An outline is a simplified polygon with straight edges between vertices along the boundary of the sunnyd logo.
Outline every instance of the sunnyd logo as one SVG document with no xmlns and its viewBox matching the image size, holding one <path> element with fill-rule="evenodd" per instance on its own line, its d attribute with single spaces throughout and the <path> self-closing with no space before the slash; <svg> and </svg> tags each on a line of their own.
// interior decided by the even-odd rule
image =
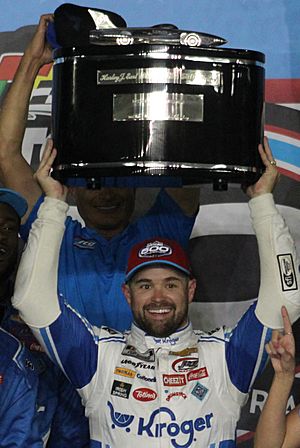
<svg viewBox="0 0 300 448">
<path fill-rule="evenodd" d="M 133 415 L 121 414 L 115 411 L 112 404 L 108 401 L 107 404 L 109 408 L 112 421 L 112 429 L 119 428 L 123 428 L 128 433 L 133 430 L 138 435 L 152 438 L 169 437 L 171 445 L 175 448 L 187 448 L 191 446 L 194 441 L 196 441 L 195 434 L 196 433 L 212 427 L 211 422 L 213 417 L 213 413 L 207 414 L 203 417 L 199 417 L 194 420 L 187 420 L 179 422 L 176 421 L 176 416 L 173 411 L 166 407 L 162 407 L 152 412 L 147 420 L 141 416 L 134 421 L 135 417 Z M 166 422 L 166 416 L 169 418 L 169 423 Z"/>
<path fill-rule="evenodd" d="M 144 248 L 140 249 L 138 256 L 142 258 L 147 257 L 156 257 L 170 255 L 172 254 L 172 250 L 170 246 L 166 245 L 164 245 L 164 243 L 158 241 L 154 241 L 147 244 Z"/>
</svg>

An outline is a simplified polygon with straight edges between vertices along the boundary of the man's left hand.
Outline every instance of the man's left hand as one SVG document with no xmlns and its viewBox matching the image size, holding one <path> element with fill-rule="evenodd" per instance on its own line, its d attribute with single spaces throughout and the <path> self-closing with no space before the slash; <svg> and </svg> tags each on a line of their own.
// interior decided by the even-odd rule
<svg viewBox="0 0 300 448">
<path fill-rule="evenodd" d="M 264 144 L 259 144 L 258 148 L 262 161 L 265 166 L 265 171 L 259 179 L 255 184 L 248 187 L 246 191 L 247 195 L 251 198 L 253 198 L 266 193 L 272 193 L 273 190 L 279 179 L 279 173 L 277 168 L 276 163 L 269 145 L 267 137 L 264 137 Z"/>
</svg>

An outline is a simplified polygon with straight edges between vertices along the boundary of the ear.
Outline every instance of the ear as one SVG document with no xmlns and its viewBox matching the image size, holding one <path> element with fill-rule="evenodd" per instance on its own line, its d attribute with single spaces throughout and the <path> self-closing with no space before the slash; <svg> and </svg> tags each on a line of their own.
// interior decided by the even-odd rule
<svg viewBox="0 0 300 448">
<path fill-rule="evenodd" d="M 196 279 L 194 278 L 190 280 L 189 279 L 188 288 L 188 301 L 190 304 L 193 300 L 195 294 L 196 286 Z"/>
<path fill-rule="evenodd" d="M 123 283 L 122 286 L 122 291 L 125 297 L 127 302 L 129 305 L 130 307 L 131 303 L 131 294 L 129 285 L 125 283 Z"/>
</svg>

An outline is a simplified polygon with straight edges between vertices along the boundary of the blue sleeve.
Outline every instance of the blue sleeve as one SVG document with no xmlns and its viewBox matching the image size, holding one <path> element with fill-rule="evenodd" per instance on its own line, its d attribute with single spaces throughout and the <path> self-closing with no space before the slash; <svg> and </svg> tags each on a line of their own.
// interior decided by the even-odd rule
<svg viewBox="0 0 300 448">
<path fill-rule="evenodd" d="M 226 347 L 226 360 L 231 381 L 241 392 L 248 393 L 255 380 L 262 372 L 266 364 L 268 357 L 265 349 L 265 345 L 271 338 L 271 330 L 261 324 L 254 313 L 256 304 L 253 304 L 240 320 L 235 328 L 225 333 Z"/>
<path fill-rule="evenodd" d="M 162 189 L 159 193 L 154 204 L 144 217 L 140 218 L 139 223 L 143 235 L 147 238 L 147 235 L 154 235 L 155 232 L 157 236 L 166 237 L 178 241 L 181 245 L 187 249 L 189 239 L 192 231 L 196 216 L 196 214 L 192 217 L 185 215 L 177 203 L 170 197 L 166 191 Z"/>
<path fill-rule="evenodd" d="M 15 376 L 12 374 L 3 378 L 2 390 L 0 396 L 0 444 L 1 448 L 20 448 L 37 447 L 41 446 L 39 440 L 38 425 L 34 423 L 37 416 L 36 412 L 37 381 L 29 386 L 25 376 L 19 375 Z M 7 393 L 3 390 L 4 388 Z"/>
<path fill-rule="evenodd" d="M 44 200 L 44 195 L 42 195 L 37 201 L 27 219 L 25 223 L 20 226 L 20 235 L 23 241 L 27 241 L 32 224 L 35 220 L 36 220 L 38 211 L 41 204 Z"/>
<path fill-rule="evenodd" d="M 48 327 L 39 329 L 38 333 L 52 360 L 60 367 L 76 389 L 81 388 L 89 383 L 93 376 L 97 368 L 98 346 L 98 337 L 95 333 L 93 328 L 86 319 L 81 316 L 60 298 L 61 315 Z"/>
<path fill-rule="evenodd" d="M 58 402 L 54 417 L 52 422 L 50 436 L 47 443 L 47 448 L 68 448 L 72 446 L 72 448 L 88 448 L 90 443 L 89 428 L 88 420 L 85 416 L 84 411 L 85 411 L 78 393 L 77 392 L 74 387 L 67 379 L 61 371 L 58 377 L 59 377 L 58 392 Z"/>
</svg>

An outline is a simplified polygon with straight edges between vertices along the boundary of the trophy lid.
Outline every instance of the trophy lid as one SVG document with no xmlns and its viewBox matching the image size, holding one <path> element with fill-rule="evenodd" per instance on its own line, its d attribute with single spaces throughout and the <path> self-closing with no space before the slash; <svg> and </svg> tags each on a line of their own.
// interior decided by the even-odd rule
<svg viewBox="0 0 300 448">
<path fill-rule="evenodd" d="M 105 29 L 96 29 L 90 31 L 90 43 L 98 45 L 135 45 L 139 44 L 162 45 L 178 45 L 190 47 L 215 47 L 227 43 L 227 40 L 221 37 L 210 34 L 195 31 L 179 30 L 175 25 L 167 24 L 163 24 L 150 27 L 139 28 L 133 27 L 122 28 L 120 27 Z"/>
</svg>

